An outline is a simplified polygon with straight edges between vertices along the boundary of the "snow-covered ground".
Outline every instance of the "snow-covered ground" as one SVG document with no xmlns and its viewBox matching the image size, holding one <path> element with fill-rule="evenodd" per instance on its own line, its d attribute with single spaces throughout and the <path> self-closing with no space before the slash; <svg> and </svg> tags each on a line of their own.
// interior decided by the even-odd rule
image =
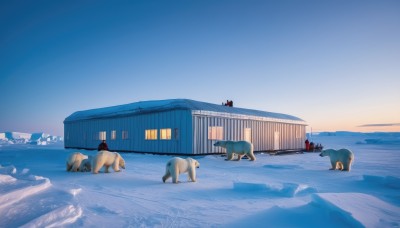
<svg viewBox="0 0 400 228">
<path fill-rule="evenodd" d="M 223 157 L 215 155 L 195 157 L 200 163 L 200 167 L 197 171 L 197 182 L 187 182 L 187 175 L 180 175 L 180 184 L 172 184 L 170 179 L 164 184 L 161 179 L 164 173 L 166 163 L 172 156 L 125 153 L 121 153 L 126 162 L 126 169 L 119 172 L 94 174 L 88 173 L 71 173 L 65 171 L 65 161 L 68 155 L 76 150 L 65 150 L 61 142 L 44 146 L 25 144 L 4 144 L 0 148 L 0 227 L 44 227 L 48 226 L 63 227 L 400 227 L 400 138 L 377 138 L 373 139 L 363 135 L 350 136 L 312 136 L 312 141 L 323 144 L 327 148 L 350 148 L 355 154 L 355 161 L 351 172 L 331 171 L 328 157 L 320 157 L 318 153 L 310 153 L 273 156 L 266 154 L 256 154 L 257 161 L 225 161 Z M 79 150 L 85 154 L 94 155 L 96 151 Z"/>
</svg>

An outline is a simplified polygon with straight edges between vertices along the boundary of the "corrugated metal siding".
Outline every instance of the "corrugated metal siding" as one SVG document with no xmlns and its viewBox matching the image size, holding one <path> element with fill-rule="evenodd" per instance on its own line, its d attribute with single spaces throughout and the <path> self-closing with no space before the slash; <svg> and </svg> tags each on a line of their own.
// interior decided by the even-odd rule
<svg viewBox="0 0 400 228">
<path fill-rule="evenodd" d="M 121 151 L 152 152 L 150 153 L 191 153 L 192 149 L 192 133 L 191 112 L 187 110 L 174 110 L 165 112 L 151 113 L 143 115 L 137 115 L 124 117 L 100 119 L 86 120 L 65 123 L 64 133 L 66 137 L 65 142 L 65 147 L 91 149 L 96 149 L 100 141 L 97 137 L 100 131 L 106 131 L 107 143 L 109 146 L 110 150 Z M 158 140 L 145 140 L 145 129 L 157 129 Z M 172 140 L 160 140 L 160 129 L 171 128 Z M 116 140 L 111 140 L 111 130 L 116 130 L 117 135 Z M 122 139 L 122 131 L 128 131 L 128 139 Z M 174 139 L 174 129 L 178 128 L 178 139 Z"/>
<path fill-rule="evenodd" d="M 208 127 L 213 126 L 219 126 L 223 128 L 223 140 L 245 140 L 245 128 L 251 128 L 251 138 L 255 151 L 267 151 L 274 150 L 275 146 L 275 132 L 279 132 L 279 144 L 277 148 L 284 150 L 303 148 L 305 139 L 305 125 L 298 121 L 274 121 L 269 118 L 240 115 L 224 114 L 213 112 L 200 112 L 195 110 L 178 109 L 159 112 L 150 112 L 128 116 L 117 116 L 106 118 L 71 121 L 64 121 L 65 147 L 74 148 L 96 149 L 100 141 L 97 137 L 100 131 L 106 131 L 107 136 L 107 140 L 110 150 L 121 151 L 149 152 L 154 153 L 189 154 L 225 153 L 225 150 L 219 147 L 214 147 L 215 140 L 208 140 Z M 171 128 L 172 134 L 172 140 L 160 140 L 159 136 L 161 128 Z M 145 140 L 145 129 L 157 129 L 158 136 L 158 140 Z M 116 140 L 111 140 L 111 130 L 117 131 L 117 136 Z M 128 131 L 128 139 L 122 139 L 122 131 Z M 174 139 L 174 129 L 178 128 L 178 139 Z"/>
<path fill-rule="evenodd" d="M 193 115 L 194 143 L 193 147 L 196 154 L 217 153 L 223 153 L 226 151 L 220 147 L 214 147 L 213 144 L 218 140 L 208 140 L 208 127 L 213 126 L 219 126 L 223 127 L 223 140 L 231 140 L 233 141 L 244 140 L 244 136 L 245 128 L 251 128 L 251 137 L 255 152 L 256 151 L 269 151 L 274 150 L 274 135 L 276 131 L 280 133 L 279 148 L 283 150 L 299 149 L 304 147 L 303 144 L 305 140 L 305 125 L 294 124 L 252 120 L 238 119 L 233 119 L 201 115 Z"/>
</svg>

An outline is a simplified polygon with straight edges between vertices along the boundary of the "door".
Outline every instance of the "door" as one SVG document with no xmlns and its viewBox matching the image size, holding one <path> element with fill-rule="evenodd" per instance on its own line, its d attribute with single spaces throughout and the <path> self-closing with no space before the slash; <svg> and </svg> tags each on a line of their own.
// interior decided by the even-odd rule
<svg viewBox="0 0 400 228">
<path fill-rule="evenodd" d="M 280 145 L 280 132 L 276 131 L 274 133 L 274 150 L 279 150 L 280 148 L 279 143 Z"/>
<path fill-rule="evenodd" d="M 245 128 L 244 131 L 244 140 L 246 141 L 251 142 L 251 128 Z"/>
</svg>

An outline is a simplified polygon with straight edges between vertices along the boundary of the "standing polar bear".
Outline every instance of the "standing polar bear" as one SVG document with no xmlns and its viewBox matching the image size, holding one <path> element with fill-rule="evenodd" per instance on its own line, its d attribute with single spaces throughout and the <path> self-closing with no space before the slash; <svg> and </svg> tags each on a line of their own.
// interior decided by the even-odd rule
<svg viewBox="0 0 400 228">
<path fill-rule="evenodd" d="M 320 154 L 321 157 L 328 156 L 330 157 L 331 165 L 332 166 L 330 170 L 336 170 L 336 169 L 344 171 L 350 171 L 351 169 L 352 164 L 354 160 L 354 153 L 347 149 L 333 150 L 335 149 L 326 149 L 328 150 L 323 150 Z"/>
<path fill-rule="evenodd" d="M 66 161 L 66 171 L 76 172 L 80 170 L 81 169 L 79 169 L 82 162 L 82 160 L 87 159 L 88 157 L 88 156 L 83 154 L 79 152 L 75 152 L 71 154 L 70 154 Z"/>
<path fill-rule="evenodd" d="M 102 167 L 105 166 L 105 172 L 107 173 L 109 172 L 109 168 L 111 165 L 114 170 L 114 171 L 118 172 L 120 171 L 120 167 L 124 169 L 125 169 L 125 162 L 124 160 L 119 153 L 115 152 L 111 152 L 104 150 L 98 152 L 96 156 L 94 156 L 93 161 L 92 169 L 92 173 L 97 174 Z"/>
<path fill-rule="evenodd" d="M 227 155 L 227 159 L 224 160 L 232 160 L 235 154 L 239 155 L 238 156 L 237 161 L 240 161 L 245 154 L 248 158 L 249 156 L 250 161 L 254 161 L 257 159 L 256 158 L 253 152 L 253 144 L 247 141 L 218 141 L 213 145 L 215 146 L 219 146 L 226 149 Z"/>
<path fill-rule="evenodd" d="M 164 184 L 166 180 L 172 176 L 172 183 L 176 183 L 180 182 L 178 180 L 179 174 L 184 173 L 188 173 L 189 180 L 196 182 L 196 168 L 199 168 L 200 165 L 198 161 L 194 159 L 190 158 L 182 159 L 184 158 L 174 157 L 167 162 L 166 167 L 165 175 L 162 178 Z"/>
</svg>

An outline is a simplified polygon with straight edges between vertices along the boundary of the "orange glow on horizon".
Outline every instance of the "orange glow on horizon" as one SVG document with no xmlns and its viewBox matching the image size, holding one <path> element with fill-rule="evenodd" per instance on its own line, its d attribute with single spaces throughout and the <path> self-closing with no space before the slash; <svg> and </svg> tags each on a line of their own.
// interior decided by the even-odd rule
<svg viewBox="0 0 400 228">
<path fill-rule="evenodd" d="M 332 132 L 341 131 L 362 132 L 366 133 L 371 132 L 400 132 L 400 125 L 382 126 L 366 126 L 360 127 L 362 126 L 344 127 L 337 126 L 335 127 L 326 127 L 318 126 L 314 127 L 310 125 L 306 127 L 306 129 L 307 133 L 314 132 Z"/>
</svg>

